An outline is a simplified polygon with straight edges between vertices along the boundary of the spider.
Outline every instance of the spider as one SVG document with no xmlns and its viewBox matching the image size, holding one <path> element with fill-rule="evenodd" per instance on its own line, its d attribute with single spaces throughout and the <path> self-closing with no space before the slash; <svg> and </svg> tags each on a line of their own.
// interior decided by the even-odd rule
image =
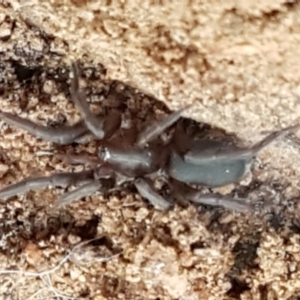
<svg viewBox="0 0 300 300">
<path fill-rule="evenodd" d="M 17 183 L 9 185 L 0 191 L 0 199 L 4 201 L 18 194 L 31 190 L 44 189 L 51 185 L 64 188 L 73 185 L 77 186 L 75 190 L 62 194 L 57 200 L 55 205 L 61 206 L 91 195 L 98 191 L 104 191 L 122 187 L 122 183 L 132 183 L 143 198 L 159 209 L 166 210 L 171 208 L 176 200 L 208 205 L 219 206 L 240 211 L 251 210 L 253 206 L 242 199 L 238 199 L 216 193 L 203 193 L 198 187 L 206 186 L 212 188 L 238 182 L 249 172 L 253 160 L 259 151 L 284 134 L 290 131 L 297 130 L 300 125 L 291 126 L 271 133 L 262 140 L 250 147 L 239 146 L 236 142 L 226 136 L 216 139 L 201 136 L 200 124 L 181 115 L 191 107 L 187 106 L 179 110 L 171 113 L 159 120 L 155 120 L 137 127 L 134 120 L 129 120 L 119 109 L 111 109 L 102 119 L 91 111 L 84 92 L 80 88 L 79 82 L 80 74 L 77 63 L 72 63 L 71 68 L 72 73 L 70 92 L 71 98 L 80 113 L 82 120 L 72 126 L 60 126 L 56 128 L 50 128 L 40 125 L 6 112 L 0 112 L 0 118 L 8 124 L 25 130 L 37 137 L 57 144 L 64 145 L 91 138 L 97 141 L 97 152 L 93 156 L 82 154 L 62 156 L 65 161 L 71 164 L 82 163 L 88 166 L 87 170 L 77 173 L 60 173 L 45 177 L 29 178 Z M 169 192 L 165 198 L 156 189 L 154 183 L 157 178 L 161 178 L 169 187 Z"/>
</svg>

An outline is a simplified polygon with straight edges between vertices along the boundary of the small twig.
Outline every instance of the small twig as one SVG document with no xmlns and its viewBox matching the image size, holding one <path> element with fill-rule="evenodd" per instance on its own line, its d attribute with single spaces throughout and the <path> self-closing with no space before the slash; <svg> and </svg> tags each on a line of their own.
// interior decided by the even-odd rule
<svg viewBox="0 0 300 300">
<path fill-rule="evenodd" d="M 82 242 L 75 246 L 57 265 L 51 269 L 46 271 L 38 272 L 25 272 L 21 270 L 0 270 L 0 275 L 21 274 L 25 276 L 32 277 L 39 277 L 43 282 L 46 287 L 40 289 L 29 297 L 28 299 L 34 299 L 38 295 L 45 291 L 52 292 L 52 296 L 49 297 L 58 299 L 63 298 L 63 299 L 76 300 L 83 299 L 62 294 L 52 286 L 51 279 L 50 275 L 59 269 L 60 269 L 62 265 L 66 263 L 68 260 L 72 261 L 71 257 L 75 254 L 78 249 L 87 244 L 96 240 L 100 239 L 102 237 L 98 237 L 87 241 Z M 121 254 L 119 253 L 108 257 L 94 260 L 102 262 L 104 261 L 108 261 Z M 45 298 L 40 298 L 43 299 Z"/>
<path fill-rule="evenodd" d="M 81 243 L 77 245 L 60 261 L 56 266 L 49 270 L 40 272 L 23 272 L 20 270 L 0 270 L 0 275 L 16 274 L 20 274 L 21 273 L 26 276 L 42 276 L 48 274 L 50 274 L 56 271 L 65 263 L 70 259 L 71 255 L 75 253 L 76 250 L 85 245 L 96 240 L 100 239 L 102 237 L 98 238 L 92 239 Z M 106 261 L 107 261 L 121 254 L 119 253 L 117 254 L 107 258 L 102 258 Z"/>
</svg>

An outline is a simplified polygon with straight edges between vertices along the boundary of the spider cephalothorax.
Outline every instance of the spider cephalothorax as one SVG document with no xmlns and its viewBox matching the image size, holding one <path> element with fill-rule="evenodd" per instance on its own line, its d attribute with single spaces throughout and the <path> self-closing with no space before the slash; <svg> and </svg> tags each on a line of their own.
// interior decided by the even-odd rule
<svg viewBox="0 0 300 300">
<path fill-rule="evenodd" d="M 26 130 L 39 138 L 58 144 L 65 145 L 87 139 L 94 139 L 97 143 L 97 152 L 93 155 L 81 153 L 62 157 L 67 163 L 82 163 L 89 167 L 85 171 L 78 173 L 66 173 L 54 174 L 48 177 L 30 178 L 4 188 L 0 193 L 0 199 L 4 200 L 29 190 L 45 188 L 50 185 L 65 187 L 72 185 L 78 186 L 75 190 L 63 194 L 57 201 L 57 205 L 62 205 L 92 194 L 98 191 L 104 191 L 121 187 L 124 182 L 133 183 L 140 194 L 158 208 L 163 209 L 169 209 L 177 199 L 200 204 L 219 205 L 238 210 L 250 209 L 252 206 L 241 199 L 236 199 L 213 193 L 203 194 L 196 186 L 218 187 L 237 182 L 248 172 L 253 159 L 259 151 L 280 136 L 288 131 L 298 129 L 299 125 L 292 126 L 270 134 L 260 142 L 249 148 L 238 146 L 234 141 L 226 136 L 213 139 L 209 137 L 204 137 L 200 134 L 201 130 L 200 124 L 190 119 L 182 117 L 182 113 L 187 110 L 190 106 L 185 107 L 179 111 L 171 112 L 159 120 L 146 120 L 137 122 L 134 118 L 138 118 L 138 114 L 127 114 L 122 109 L 122 101 L 115 95 L 112 100 L 118 100 L 100 117 L 91 111 L 84 92 L 79 88 L 79 72 L 76 62 L 72 66 L 72 73 L 70 93 L 72 100 L 80 113 L 82 120 L 72 126 L 62 126 L 55 128 L 50 128 L 36 124 L 30 121 L 5 112 L 0 112 L 0 118 L 9 124 Z M 163 197 L 155 189 L 153 181 L 158 178 L 162 179 L 169 187 L 167 197 Z"/>
</svg>

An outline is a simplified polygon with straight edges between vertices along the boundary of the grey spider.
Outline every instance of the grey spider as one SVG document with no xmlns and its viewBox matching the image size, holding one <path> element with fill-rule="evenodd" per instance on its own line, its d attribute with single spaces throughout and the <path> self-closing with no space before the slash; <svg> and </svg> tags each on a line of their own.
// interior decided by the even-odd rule
<svg viewBox="0 0 300 300">
<path fill-rule="evenodd" d="M 80 113 L 82 120 L 73 126 L 62 126 L 55 128 L 50 128 L 40 125 L 6 112 L 0 112 L 0 118 L 10 125 L 18 127 L 27 131 L 37 137 L 57 144 L 66 145 L 92 136 L 98 142 L 98 152 L 94 156 L 82 154 L 63 157 L 69 164 L 81 163 L 86 164 L 90 167 L 83 172 L 54 174 L 46 177 L 30 178 L 3 188 L 0 192 L 0 199 L 4 201 L 18 194 L 33 190 L 46 188 L 51 185 L 60 187 L 77 186 L 75 190 L 63 194 L 58 198 L 56 205 L 64 205 L 97 192 L 120 187 L 126 182 L 132 182 L 139 193 L 153 205 L 162 210 L 169 209 L 173 204 L 175 199 L 201 204 L 220 206 L 236 210 L 249 210 L 253 206 L 243 200 L 214 193 L 203 194 L 197 187 L 201 186 L 218 187 L 237 182 L 249 172 L 252 161 L 258 152 L 277 138 L 290 131 L 298 129 L 300 125 L 294 125 L 272 133 L 268 135 L 261 141 L 249 148 L 241 147 L 225 138 L 216 140 L 208 138 L 202 138 L 187 130 L 186 122 L 190 125 L 196 122 L 181 116 L 190 106 L 168 115 L 160 120 L 156 120 L 149 124 L 144 124 L 143 128 L 136 128 L 133 120 L 125 121 L 120 110 L 113 109 L 102 119 L 91 111 L 84 92 L 79 88 L 79 70 L 77 64 L 73 63 L 71 68 L 72 72 L 70 93 L 72 100 Z M 168 197 L 164 197 L 155 189 L 153 181 L 157 178 L 162 178 L 170 187 Z"/>
</svg>

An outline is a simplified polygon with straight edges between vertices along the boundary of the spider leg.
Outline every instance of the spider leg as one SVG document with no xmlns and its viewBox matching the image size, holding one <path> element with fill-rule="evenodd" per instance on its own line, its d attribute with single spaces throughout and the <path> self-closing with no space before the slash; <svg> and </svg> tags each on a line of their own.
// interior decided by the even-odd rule
<svg viewBox="0 0 300 300">
<path fill-rule="evenodd" d="M 88 102 L 86 101 L 86 97 L 84 93 L 80 91 L 79 82 L 79 71 L 78 67 L 76 63 L 72 63 L 71 68 L 73 74 L 73 78 L 71 80 L 71 87 L 70 91 L 72 100 L 78 109 L 88 129 L 96 136 L 101 140 L 105 137 L 104 124 L 103 120 L 100 120 L 97 116 L 97 115 L 91 112 Z"/>
<path fill-rule="evenodd" d="M 268 135 L 261 141 L 257 143 L 251 147 L 252 152 L 255 154 L 262 149 L 272 142 L 278 138 L 291 131 L 297 130 L 300 128 L 300 124 L 296 124 L 296 125 L 289 126 L 280 130 L 276 131 L 273 132 Z"/>
<path fill-rule="evenodd" d="M 148 182 L 145 180 L 141 178 L 140 178 L 135 181 L 135 186 L 142 197 L 146 198 L 153 206 L 162 210 L 166 210 L 170 208 L 172 205 L 170 202 L 165 199 L 155 191 L 153 186 Z"/>
<path fill-rule="evenodd" d="M 233 210 L 241 212 L 253 211 L 254 207 L 250 204 L 246 202 L 246 199 L 236 198 L 238 199 L 228 196 L 226 196 L 216 193 L 201 194 L 201 192 L 200 191 L 191 194 L 186 197 L 192 202 L 197 204 L 201 204 L 213 206 L 219 206 L 223 207 L 227 209 Z"/>
<path fill-rule="evenodd" d="M 78 154 L 66 153 L 64 154 L 57 154 L 57 158 L 58 157 L 66 164 L 82 164 L 87 166 L 94 167 L 100 164 L 101 162 L 98 158 L 87 153 L 81 154 L 83 153 Z"/>
<path fill-rule="evenodd" d="M 87 132 L 87 129 L 84 123 L 81 121 L 72 126 L 60 126 L 56 128 L 50 128 L 45 126 L 39 125 L 31 121 L 17 116 L 9 113 L 0 112 L 0 118 L 10 125 L 18 127 L 27 131 L 31 134 L 39 138 L 41 138 L 47 141 L 63 145 L 71 143 L 78 138 Z"/>
<path fill-rule="evenodd" d="M 122 117 L 120 112 L 114 109 L 112 110 L 110 110 L 104 120 L 103 126 L 105 134 L 105 139 L 110 139 L 119 128 L 120 128 L 122 120 Z"/>
<path fill-rule="evenodd" d="M 188 185 L 181 182 L 175 181 L 177 180 L 172 180 L 172 185 L 171 183 L 172 190 L 174 197 L 180 201 L 180 202 L 185 203 L 188 201 L 196 204 L 200 204 L 214 206 L 220 206 L 229 209 L 243 212 L 244 211 L 252 211 L 254 207 L 252 204 L 246 202 L 246 199 L 236 198 L 238 199 L 228 196 L 222 195 L 218 193 L 211 193 L 203 194 L 201 190 L 198 190 Z"/>
<path fill-rule="evenodd" d="M 80 200 L 82 198 L 90 196 L 100 189 L 102 186 L 102 184 L 100 180 L 96 180 L 89 182 L 70 192 L 65 193 L 60 196 L 57 200 L 56 202 L 56 206 L 60 206 L 69 204 L 74 201 Z"/>
<path fill-rule="evenodd" d="M 79 173 L 65 173 L 55 174 L 48 176 L 43 177 L 29 178 L 21 181 L 15 184 L 11 184 L 0 191 L 0 200 L 4 201 L 20 193 L 24 193 L 33 190 L 37 190 L 44 189 L 50 186 L 66 187 L 72 184 L 79 183 L 84 183 L 85 181 L 89 181 L 93 180 L 93 171 L 86 171 Z"/>
<path fill-rule="evenodd" d="M 136 144 L 141 147 L 152 141 L 165 131 L 168 127 L 172 126 L 174 123 L 178 121 L 182 114 L 184 112 L 192 106 L 193 105 L 188 105 L 180 110 L 173 113 L 159 121 L 157 121 L 151 124 L 147 127 L 139 134 L 137 139 Z"/>
<path fill-rule="evenodd" d="M 203 163 L 208 161 L 212 162 L 216 160 L 234 160 L 236 161 L 241 159 L 246 160 L 250 159 L 256 155 L 257 153 L 268 145 L 288 132 L 299 129 L 300 123 L 296 125 L 290 126 L 280 130 L 272 132 L 259 142 L 258 142 L 251 147 L 247 148 L 234 149 L 221 152 L 212 152 L 212 154 L 206 153 L 202 153 L 198 151 L 190 151 L 184 155 L 184 160 L 188 163 L 199 165 L 203 164 Z"/>
<path fill-rule="evenodd" d="M 120 112 L 116 110 L 110 110 L 104 120 L 103 127 L 104 133 L 104 137 L 107 141 L 108 140 L 116 133 L 117 129 L 119 129 L 122 121 L 122 117 Z M 97 137 L 89 131 L 75 140 L 78 143 L 85 144 L 93 140 L 97 139 Z"/>
<path fill-rule="evenodd" d="M 87 182 L 82 185 L 74 190 L 61 195 L 56 202 L 56 206 L 60 206 L 69 204 L 74 201 L 76 201 L 84 197 L 90 196 L 101 189 L 103 191 L 107 190 L 112 191 L 114 186 L 115 186 L 117 181 L 118 175 L 110 166 L 102 165 L 92 171 L 93 179 L 89 177 Z M 122 185 L 122 181 L 118 183 Z M 83 181 L 79 182 L 83 184 Z"/>
</svg>

